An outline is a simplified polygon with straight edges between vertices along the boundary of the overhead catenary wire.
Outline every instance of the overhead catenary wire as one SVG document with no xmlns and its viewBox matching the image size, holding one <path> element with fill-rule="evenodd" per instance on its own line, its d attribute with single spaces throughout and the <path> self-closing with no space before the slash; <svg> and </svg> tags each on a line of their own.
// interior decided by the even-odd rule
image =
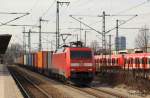
<svg viewBox="0 0 150 98">
<path fill-rule="evenodd" d="M 16 14 L 14 15 L 19 14 L 27 14 L 27 13 L 15 12 L 0 12 L 0 14 Z"/>
<path fill-rule="evenodd" d="M 31 13 L 25 13 L 25 14 L 15 18 L 6 22 L 1 24 L 0 26 L 2 26 L 14 21 L 19 19 L 30 14 Z"/>
<path fill-rule="evenodd" d="M 32 7 L 26 12 L 32 12 L 34 8 L 35 8 L 38 3 L 39 0 L 36 0 Z"/>
<path fill-rule="evenodd" d="M 118 25 L 118 27 L 122 25 L 125 24 L 131 20 L 138 16 L 139 15 L 134 15 L 134 16 L 130 18 L 122 23 Z M 106 34 L 113 30 L 115 30 L 117 27 L 115 25 L 115 27 L 105 32 Z"/>
<path fill-rule="evenodd" d="M 98 31 L 95 29 L 91 27 L 85 23 L 75 18 L 71 15 L 70 16 L 70 17 L 77 21 L 82 23 L 82 24 L 86 26 L 92 30 L 96 31 L 97 33 L 102 34 L 100 31 Z"/>
<path fill-rule="evenodd" d="M 48 12 L 54 5 L 56 2 L 56 0 L 54 0 L 49 7 L 41 16 L 42 17 L 44 17 Z"/>
<path fill-rule="evenodd" d="M 139 4 L 134 6 L 121 11 L 116 14 L 119 14 L 124 13 L 130 10 L 132 10 L 141 6 L 149 2 L 150 0 L 147 0 Z"/>
</svg>

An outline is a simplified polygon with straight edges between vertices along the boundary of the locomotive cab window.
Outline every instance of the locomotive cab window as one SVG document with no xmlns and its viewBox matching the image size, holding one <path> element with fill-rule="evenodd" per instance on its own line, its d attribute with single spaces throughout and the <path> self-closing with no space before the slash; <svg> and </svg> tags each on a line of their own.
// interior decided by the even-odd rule
<svg viewBox="0 0 150 98">
<path fill-rule="evenodd" d="M 92 52 L 90 51 L 71 51 L 70 54 L 71 59 L 81 59 L 82 58 L 87 59 L 91 59 L 92 57 Z"/>
</svg>

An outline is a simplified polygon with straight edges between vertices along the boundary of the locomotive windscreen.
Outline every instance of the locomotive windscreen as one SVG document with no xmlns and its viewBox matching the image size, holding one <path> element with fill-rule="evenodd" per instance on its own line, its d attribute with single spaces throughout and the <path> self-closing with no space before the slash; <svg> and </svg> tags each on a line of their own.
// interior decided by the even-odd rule
<svg viewBox="0 0 150 98">
<path fill-rule="evenodd" d="M 92 57 L 92 52 L 90 51 L 71 51 L 70 55 L 71 53 L 71 59 L 78 59 L 82 58 L 87 59 L 91 59 Z"/>
</svg>

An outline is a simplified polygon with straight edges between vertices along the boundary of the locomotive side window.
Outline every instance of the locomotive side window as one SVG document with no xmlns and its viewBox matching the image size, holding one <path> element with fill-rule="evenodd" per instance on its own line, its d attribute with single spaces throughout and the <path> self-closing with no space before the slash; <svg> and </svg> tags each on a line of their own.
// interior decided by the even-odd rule
<svg viewBox="0 0 150 98">
<path fill-rule="evenodd" d="M 145 64 L 147 64 L 147 62 L 148 58 L 146 56 L 145 58 Z"/>
<path fill-rule="evenodd" d="M 127 64 L 127 60 L 128 59 L 124 58 L 124 64 Z"/>
<path fill-rule="evenodd" d="M 115 62 L 114 58 L 112 58 L 112 64 L 116 63 Z"/>
<path fill-rule="evenodd" d="M 106 58 L 103 59 L 104 63 L 105 65 L 106 63 Z"/>
<path fill-rule="evenodd" d="M 148 62 L 150 65 L 150 59 L 149 57 Z"/>
<path fill-rule="evenodd" d="M 116 61 L 114 57 L 114 65 Z"/>
<path fill-rule="evenodd" d="M 126 59 L 126 63 L 129 64 L 129 59 Z"/>
<path fill-rule="evenodd" d="M 140 64 L 140 61 L 138 57 L 137 61 L 138 59 L 138 64 Z"/>
<path fill-rule="evenodd" d="M 140 57 L 139 60 L 140 64 L 142 64 L 142 59 Z"/>
<path fill-rule="evenodd" d="M 142 64 L 145 64 L 145 61 L 143 57 L 142 60 Z"/>
<path fill-rule="evenodd" d="M 100 59 L 100 63 L 102 64 L 102 59 Z"/>
<path fill-rule="evenodd" d="M 111 63 L 111 59 L 108 59 L 108 63 L 110 64 Z"/>
<path fill-rule="evenodd" d="M 99 61 L 101 60 L 97 59 L 97 63 L 101 63 Z"/>
<path fill-rule="evenodd" d="M 135 58 L 134 62 L 135 60 L 135 62 L 133 63 L 138 64 L 140 63 L 138 58 Z"/>
<path fill-rule="evenodd" d="M 147 64 L 147 58 L 143 57 L 142 60 L 142 64 Z"/>
<path fill-rule="evenodd" d="M 129 64 L 131 64 L 131 58 L 129 58 Z"/>
<path fill-rule="evenodd" d="M 130 64 L 130 57 L 128 60 L 128 64 Z"/>
<path fill-rule="evenodd" d="M 115 65 L 117 61 L 117 60 L 115 57 L 114 62 Z"/>
<path fill-rule="evenodd" d="M 117 57 L 116 62 L 117 65 L 119 61 Z"/>
<path fill-rule="evenodd" d="M 140 61 L 138 57 L 138 64 L 140 64 Z"/>
<path fill-rule="evenodd" d="M 131 64 L 133 64 L 133 58 L 131 58 Z"/>
<path fill-rule="evenodd" d="M 71 53 L 71 59 L 78 59 L 82 58 L 91 59 L 92 57 L 92 52 L 90 51 L 71 51 L 70 55 Z"/>
<path fill-rule="evenodd" d="M 137 58 L 135 58 L 134 61 L 135 64 L 137 64 Z"/>
</svg>

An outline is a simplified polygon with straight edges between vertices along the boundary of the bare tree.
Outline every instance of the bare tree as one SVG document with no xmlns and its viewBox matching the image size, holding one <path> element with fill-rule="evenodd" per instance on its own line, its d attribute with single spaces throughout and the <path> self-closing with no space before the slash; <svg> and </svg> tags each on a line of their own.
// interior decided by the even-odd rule
<svg viewBox="0 0 150 98">
<path fill-rule="evenodd" d="M 16 43 L 15 44 L 11 44 L 10 48 L 9 46 L 4 56 L 5 59 L 4 60 L 5 64 L 6 62 L 10 64 L 14 63 L 14 60 L 19 57 L 22 52 L 23 52 L 23 48 L 20 44 Z"/>
<path fill-rule="evenodd" d="M 94 52 L 95 53 L 96 53 L 99 47 L 98 42 L 95 40 L 91 42 L 90 46 Z"/>
<path fill-rule="evenodd" d="M 145 27 L 144 25 L 144 27 L 140 29 L 138 34 L 135 40 L 135 47 L 138 48 L 142 49 L 144 52 L 147 52 L 147 49 L 149 41 L 149 33 L 148 35 L 149 30 L 146 25 Z"/>
</svg>

